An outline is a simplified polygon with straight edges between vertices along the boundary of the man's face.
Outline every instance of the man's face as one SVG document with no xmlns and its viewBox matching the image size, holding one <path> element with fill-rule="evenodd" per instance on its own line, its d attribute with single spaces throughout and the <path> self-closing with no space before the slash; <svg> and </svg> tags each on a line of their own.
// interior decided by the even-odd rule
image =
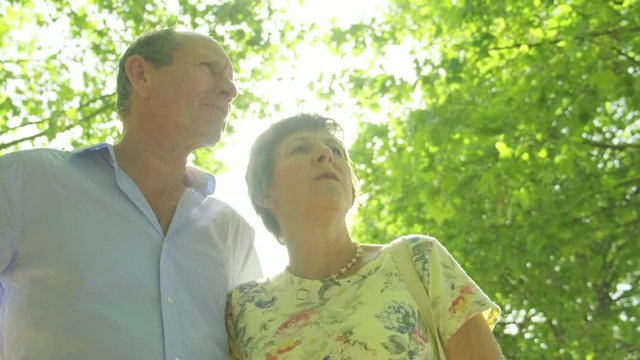
<svg viewBox="0 0 640 360">
<path fill-rule="evenodd" d="M 181 44 L 174 52 L 171 64 L 152 70 L 149 104 L 149 109 L 153 114 L 154 126 L 161 126 L 169 131 L 162 132 L 172 136 L 186 145 L 194 148 L 211 145 L 218 142 L 224 129 L 231 102 L 238 92 L 233 81 L 233 70 L 229 59 L 221 46 L 208 37 L 189 34 L 184 36 Z"/>
</svg>

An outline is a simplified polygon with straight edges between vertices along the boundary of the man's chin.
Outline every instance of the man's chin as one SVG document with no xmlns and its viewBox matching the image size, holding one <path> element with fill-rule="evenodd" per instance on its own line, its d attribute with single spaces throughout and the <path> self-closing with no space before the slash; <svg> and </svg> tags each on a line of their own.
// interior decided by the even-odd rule
<svg viewBox="0 0 640 360">
<path fill-rule="evenodd" d="M 199 147 L 212 147 L 218 144 L 221 140 L 224 129 L 220 129 L 216 130 L 212 129 L 207 136 L 201 139 Z"/>
<path fill-rule="evenodd" d="M 211 147 L 216 146 L 219 142 L 221 140 L 221 136 L 219 135 L 217 136 L 210 136 L 205 139 L 202 139 L 196 146 L 196 148 Z"/>
</svg>

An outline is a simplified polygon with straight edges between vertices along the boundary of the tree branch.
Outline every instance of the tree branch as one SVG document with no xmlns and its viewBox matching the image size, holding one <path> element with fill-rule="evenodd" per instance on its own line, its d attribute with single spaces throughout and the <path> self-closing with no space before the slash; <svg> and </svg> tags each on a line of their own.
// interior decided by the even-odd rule
<svg viewBox="0 0 640 360">
<path fill-rule="evenodd" d="M 40 62 L 58 58 L 62 51 L 61 49 L 57 52 L 49 55 L 43 58 L 32 58 L 10 59 L 0 59 L 0 64 L 12 63 L 15 64 L 25 63 L 32 62 Z"/>
<path fill-rule="evenodd" d="M 108 94 L 102 95 L 95 98 L 91 99 L 84 103 L 79 105 L 77 108 L 77 110 L 84 108 L 93 103 L 99 100 L 102 100 L 111 97 L 115 95 L 115 93 L 110 93 Z"/>
<path fill-rule="evenodd" d="M 8 143 L 0 144 L 0 150 L 2 150 L 10 147 L 25 141 L 29 141 L 46 135 L 49 131 L 49 129 L 47 129 L 39 133 L 26 137 L 15 140 Z"/>
<path fill-rule="evenodd" d="M 638 296 L 638 294 L 634 292 L 630 291 L 628 291 L 613 299 L 616 303 L 618 303 L 623 300 L 633 300 L 637 298 Z"/>
<path fill-rule="evenodd" d="M 637 343 L 631 343 L 623 340 L 619 338 L 614 339 L 616 340 L 617 344 L 623 347 L 628 353 L 628 355 L 632 356 L 639 351 L 640 351 L 640 347 L 638 347 Z M 629 359 L 633 358 L 634 357 L 629 357 Z"/>
<path fill-rule="evenodd" d="M 45 58 L 41 58 L 43 59 L 0 59 L 0 64 L 16 64 L 32 62 L 42 62 L 48 60 Z"/>
<path fill-rule="evenodd" d="M 614 300 L 610 294 L 614 282 L 618 275 L 615 264 L 617 251 L 615 245 L 615 241 L 610 237 L 606 237 L 602 239 L 604 250 L 602 253 L 602 258 L 601 273 L 604 275 L 602 281 L 596 286 L 593 287 L 596 292 L 597 306 L 599 312 L 609 311 Z"/>
<path fill-rule="evenodd" d="M 79 105 L 76 110 L 82 109 L 100 100 L 106 99 L 115 95 L 114 93 L 102 95 L 95 98 L 91 99 L 84 103 Z M 49 120 L 39 120 L 37 121 L 27 122 L 7 129 L 7 131 L 12 131 L 28 126 L 45 122 Z M 55 116 L 55 113 L 60 114 L 64 111 L 58 110 L 53 113 L 52 116 Z"/>
<path fill-rule="evenodd" d="M 623 150 L 629 148 L 640 148 L 640 143 L 633 143 L 615 144 L 605 143 L 587 139 L 582 140 L 586 144 L 591 145 L 597 147 L 611 149 L 619 150 Z"/>
<path fill-rule="evenodd" d="M 637 178 L 634 178 L 620 182 L 615 184 L 615 187 L 624 187 L 628 185 L 632 185 L 635 183 L 636 185 L 640 185 L 640 177 L 635 177 Z"/>
<path fill-rule="evenodd" d="M 10 128 L 7 128 L 7 131 L 14 131 L 21 128 L 31 125 L 42 123 L 48 121 L 46 120 L 38 120 L 40 121 L 26 122 L 21 124 Z"/>
<path fill-rule="evenodd" d="M 614 50 L 620 55 L 626 58 L 637 65 L 640 65 L 640 59 L 637 59 L 631 55 L 626 53 L 620 49 L 616 47 L 614 47 Z"/>
<path fill-rule="evenodd" d="M 549 319 L 549 320 L 544 323 L 548 324 L 551 328 L 552 332 L 556 338 L 557 341 L 559 345 L 564 346 L 565 341 L 563 336 L 562 333 L 558 327 L 554 325 L 552 320 Z"/>
<path fill-rule="evenodd" d="M 640 224 L 640 217 L 637 218 L 633 219 L 632 219 L 621 224 L 620 225 L 621 228 L 625 228 L 631 226 L 631 225 L 635 225 Z"/>
<path fill-rule="evenodd" d="M 88 115 L 69 125 L 65 127 L 56 133 L 62 133 L 78 125 L 78 123 L 87 121 L 95 117 L 109 108 L 114 106 L 114 103 L 109 102 L 104 105 Z M 49 134 L 52 129 L 48 128 L 39 133 L 19 139 L 12 141 L 8 143 L 0 144 L 0 150 L 2 150 L 10 147 L 25 141 L 30 141 L 40 137 L 45 136 Z"/>
<path fill-rule="evenodd" d="M 581 40 L 585 40 L 589 38 L 593 38 L 605 35 L 614 36 L 621 32 L 636 32 L 640 31 L 640 27 L 634 27 L 628 28 L 614 29 L 602 31 L 594 32 L 590 32 L 583 36 L 576 36 L 575 39 Z M 547 45 L 554 45 L 566 39 L 564 38 L 558 38 L 545 41 L 542 41 L 534 43 L 516 43 L 509 45 L 501 47 L 491 48 L 489 50 L 497 51 L 513 49 L 521 47 L 521 46 L 536 47 Z"/>
</svg>

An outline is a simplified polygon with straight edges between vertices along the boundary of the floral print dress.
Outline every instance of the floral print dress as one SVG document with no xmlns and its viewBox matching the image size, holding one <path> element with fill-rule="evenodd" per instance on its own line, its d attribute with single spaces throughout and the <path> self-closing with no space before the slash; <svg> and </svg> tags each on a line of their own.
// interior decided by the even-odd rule
<svg viewBox="0 0 640 360">
<path fill-rule="evenodd" d="M 367 359 L 435 359 L 437 351 L 420 316 L 419 310 L 398 271 L 389 248 L 385 246 L 377 258 L 368 263 L 355 275 L 342 279 L 320 281 L 299 278 L 285 271 L 266 281 L 244 283 L 230 292 L 227 307 L 227 324 L 232 359 L 320 359 L 324 360 Z M 489 326 L 493 327 L 499 316 L 499 308 L 488 298 L 436 239 L 422 235 L 413 235 L 405 238 L 414 256 L 414 264 L 428 290 L 434 315 L 444 343 L 469 319 L 479 313 L 483 314 Z"/>
</svg>

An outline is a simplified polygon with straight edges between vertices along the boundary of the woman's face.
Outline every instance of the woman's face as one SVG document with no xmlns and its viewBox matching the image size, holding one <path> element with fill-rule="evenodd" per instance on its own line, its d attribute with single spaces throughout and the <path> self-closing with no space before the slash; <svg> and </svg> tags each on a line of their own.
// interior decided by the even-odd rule
<svg viewBox="0 0 640 360">
<path fill-rule="evenodd" d="M 279 221 L 292 216 L 298 216 L 308 211 L 337 211 L 346 214 L 353 202 L 353 192 L 350 166 L 342 143 L 336 138 L 325 130 L 298 131 L 285 137 L 276 147 L 273 155 L 274 165 L 273 177 L 265 201 L 265 207 L 269 208 Z"/>
</svg>

